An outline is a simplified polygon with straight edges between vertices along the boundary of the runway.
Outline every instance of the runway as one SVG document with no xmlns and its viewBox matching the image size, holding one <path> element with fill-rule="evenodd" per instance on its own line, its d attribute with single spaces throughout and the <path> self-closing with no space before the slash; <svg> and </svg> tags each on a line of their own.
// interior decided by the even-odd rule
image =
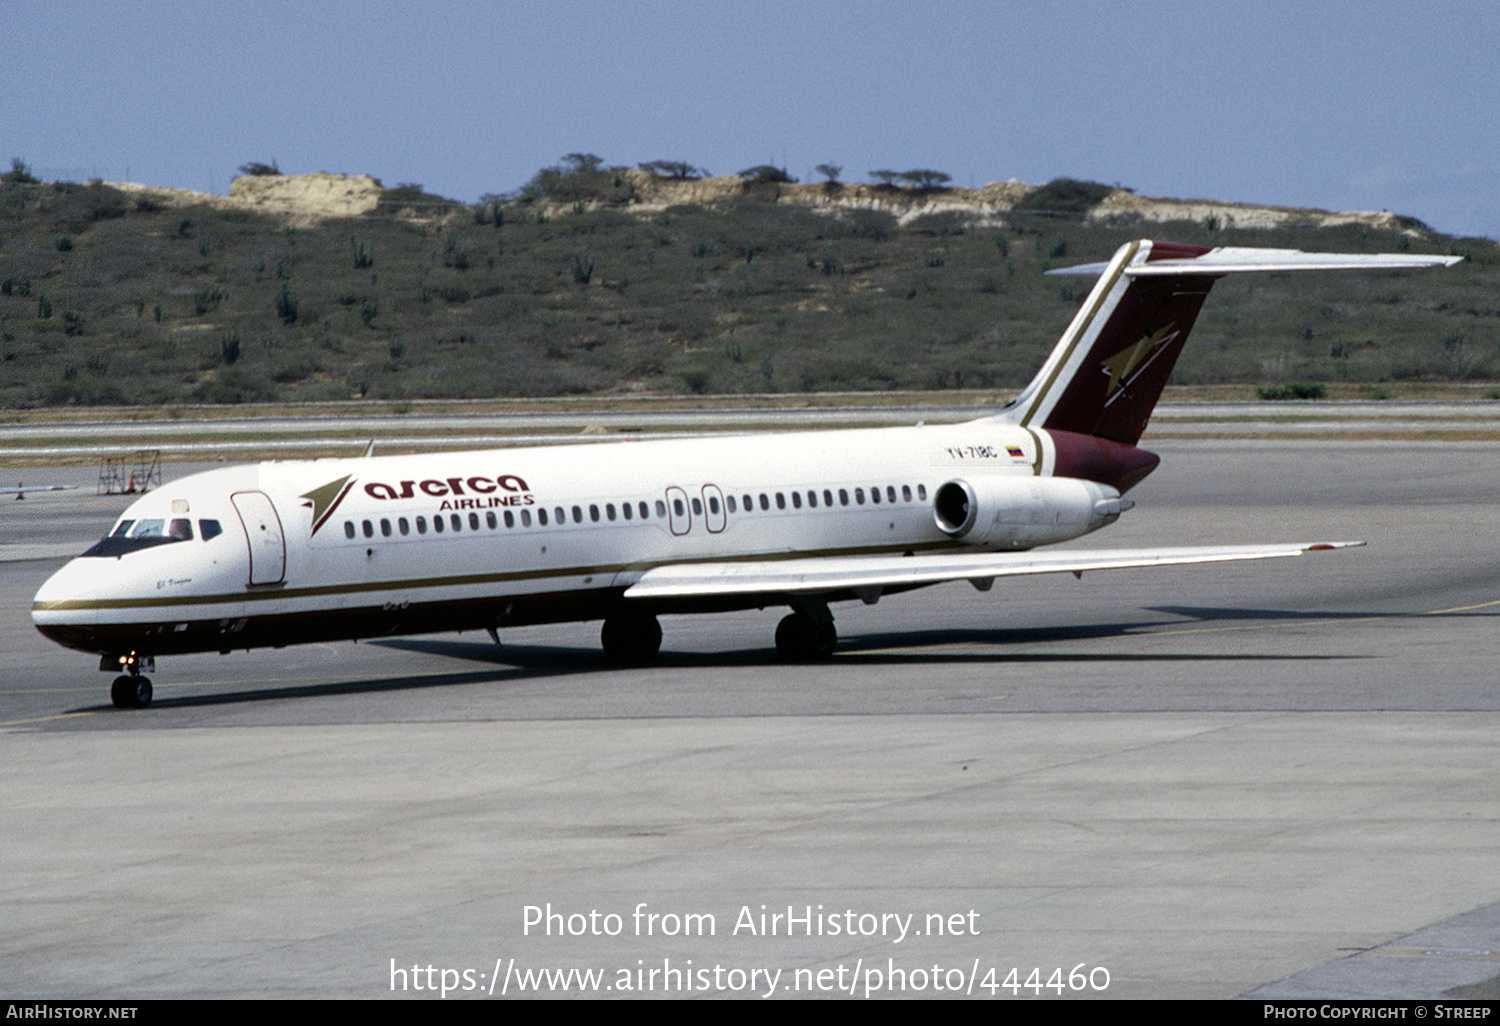
<svg viewBox="0 0 1500 1026">
<path fill-rule="evenodd" d="M 1367 548 L 1262 563 L 1030 579 L 978 593 L 963 583 L 836 609 L 841 647 L 830 665 L 789 667 L 776 663 L 770 637 L 780 610 L 664 620 L 664 658 L 651 670 L 606 669 L 593 624 L 517 629 L 501 636 L 453 635 L 158 660 L 155 704 L 143 713 L 114 711 L 94 659 L 53 647 L 29 626 L 30 596 L 66 553 L 93 542 L 127 500 L 93 495 L 90 468 L 27 469 L 20 477 L 86 486 L 0 504 L 0 751 L 8 786 L 0 817 L 7 930 L 0 933 L 0 978 L 15 997 L 468 997 L 530 993 L 683 996 L 1239 997 L 1436 997 L 1500 977 L 1500 790 L 1494 785 L 1500 714 L 1492 651 L 1500 602 L 1500 526 L 1491 443 L 1163 439 L 1161 468 L 1132 494 L 1138 505 L 1089 547 L 1362 538 Z"/>
</svg>

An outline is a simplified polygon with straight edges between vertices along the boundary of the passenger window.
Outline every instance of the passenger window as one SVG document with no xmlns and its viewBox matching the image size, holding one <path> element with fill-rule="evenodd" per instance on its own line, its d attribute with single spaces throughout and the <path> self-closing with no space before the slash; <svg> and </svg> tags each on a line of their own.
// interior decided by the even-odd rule
<svg viewBox="0 0 1500 1026">
<path fill-rule="evenodd" d="M 392 525 L 390 520 L 386 518 L 382 518 L 380 522 L 381 532 L 382 536 L 389 537 L 392 535 Z"/>
<path fill-rule="evenodd" d="M 549 521 L 548 513 L 545 508 L 539 508 L 537 515 L 538 524 L 542 526 L 547 526 Z"/>
<path fill-rule="evenodd" d="M 718 498 L 710 495 L 708 502 L 710 513 L 717 515 L 720 511 L 720 506 Z"/>
<path fill-rule="evenodd" d="M 694 497 L 690 500 L 693 513 L 696 516 L 701 516 L 703 512 L 703 508 L 701 500 L 696 497 Z"/>
<path fill-rule="evenodd" d="M 656 499 L 654 505 L 655 505 L 656 515 L 658 519 L 664 519 L 667 515 L 666 506 L 664 500 Z"/>
<path fill-rule="evenodd" d="M 480 521 L 477 513 L 471 512 L 468 517 L 470 529 L 477 531 L 480 527 Z"/>
<path fill-rule="evenodd" d="M 372 522 L 368 520 L 364 520 L 362 523 L 362 532 L 364 537 L 368 539 L 374 537 L 374 531 Z"/>
<path fill-rule="evenodd" d="M 354 539 L 356 536 L 356 529 L 352 521 L 346 521 L 344 524 L 344 532 L 347 539 Z"/>
<path fill-rule="evenodd" d="M 630 521 L 633 516 L 633 511 L 630 503 L 626 502 L 627 503 L 622 503 L 621 512 L 625 520 Z"/>
<path fill-rule="evenodd" d="M 791 493 L 792 504 L 794 508 L 799 509 L 802 507 L 801 494 L 797 492 Z"/>
<path fill-rule="evenodd" d="M 810 508 L 816 508 L 818 503 L 817 495 L 816 491 L 810 490 L 807 494 L 808 504 Z"/>
<path fill-rule="evenodd" d="M 760 510 L 764 511 L 769 510 L 770 506 L 769 500 L 767 494 L 761 493 L 759 497 Z"/>
<path fill-rule="evenodd" d="M 840 506 L 846 506 L 849 504 L 849 498 L 847 490 L 842 488 L 838 491 Z"/>
<path fill-rule="evenodd" d="M 726 507 L 728 513 L 737 513 L 737 507 L 736 498 L 732 495 L 726 496 Z"/>
<path fill-rule="evenodd" d="M 925 484 L 919 484 L 917 488 L 917 493 L 919 501 L 926 501 L 927 495 Z"/>
<path fill-rule="evenodd" d="M 912 497 L 911 489 L 909 485 L 902 485 L 902 500 L 909 503 L 911 501 Z"/>
<path fill-rule="evenodd" d="M 743 509 L 748 513 L 754 510 L 753 496 L 746 494 L 743 498 Z"/>
<path fill-rule="evenodd" d="M 503 517 L 506 528 L 514 528 L 515 524 L 515 520 L 513 512 L 508 509 L 504 511 Z"/>
<path fill-rule="evenodd" d="M 680 517 L 685 515 L 686 509 L 681 499 L 674 498 L 672 501 L 675 514 Z"/>
<path fill-rule="evenodd" d="M 600 519 L 600 511 L 598 505 L 592 503 L 589 507 L 589 515 L 591 521 L 597 523 Z"/>
<path fill-rule="evenodd" d="M 823 497 L 824 505 L 831 508 L 834 504 L 833 496 L 830 490 L 826 489 L 823 492 Z"/>
<path fill-rule="evenodd" d="M 566 512 L 562 507 L 555 507 L 554 512 L 555 522 L 560 526 L 565 525 L 567 521 Z M 489 515 L 493 518 L 493 514 Z"/>
<path fill-rule="evenodd" d="M 433 529 L 435 533 L 443 533 L 444 529 L 444 522 L 442 517 L 439 515 L 434 517 L 433 522 Z"/>
<path fill-rule="evenodd" d="M 424 516 L 418 516 L 415 522 L 417 531 L 419 535 L 425 535 L 427 532 L 427 523 Z"/>
<path fill-rule="evenodd" d="M 529 510 L 523 509 L 521 512 L 520 517 L 521 523 L 523 527 L 531 527 L 531 515 Z"/>
<path fill-rule="evenodd" d="M 605 508 L 607 520 L 613 522 L 616 518 L 616 509 L 612 503 L 608 503 Z"/>
<path fill-rule="evenodd" d="M 854 491 L 855 501 L 857 505 L 863 505 L 865 501 L 863 489 L 857 487 Z"/>
<path fill-rule="evenodd" d="M 779 492 L 775 494 L 776 505 L 779 510 L 784 510 L 786 507 L 786 502 L 784 494 Z"/>
<path fill-rule="evenodd" d="M 641 501 L 638 505 L 640 519 L 644 520 L 649 519 L 649 509 L 648 505 L 645 501 Z"/>
<path fill-rule="evenodd" d="M 494 530 L 498 528 L 498 521 L 494 511 L 488 511 L 486 514 L 486 523 L 489 529 Z"/>
<path fill-rule="evenodd" d="M 871 489 L 871 499 L 872 503 L 879 504 L 881 500 L 881 494 L 880 489 L 878 486 Z"/>
</svg>

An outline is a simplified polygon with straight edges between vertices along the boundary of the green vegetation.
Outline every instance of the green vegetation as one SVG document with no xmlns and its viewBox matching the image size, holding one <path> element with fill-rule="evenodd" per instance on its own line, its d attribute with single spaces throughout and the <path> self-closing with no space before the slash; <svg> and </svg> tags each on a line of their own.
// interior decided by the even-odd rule
<svg viewBox="0 0 1500 1026">
<path fill-rule="evenodd" d="M 1261 400 L 1272 401 L 1299 400 L 1320 400 L 1326 397 L 1326 388 L 1322 383 L 1295 382 L 1284 385 L 1258 388 L 1256 394 Z"/>
<path fill-rule="evenodd" d="M 297 224 L 245 208 L 168 208 L 100 184 L 36 183 L 18 160 L 0 186 L 0 409 L 58 405 L 502 397 L 618 393 L 717 394 L 808 391 L 979 388 L 1002 394 L 1025 384 L 1072 315 L 1089 283 L 1043 276 L 1049 267 L 1106 259 L 1120 243 L 1143 236 L 1210 245 L 1259 245 L 1366 252 L 1403 249 L 1464 253 L 1470 261 L 1449 271 L 1249 277 L 1220 282 L 1173 377 L 1178 384 L 1246 383 L 1288 395 L 1333 384 L 1500 380 L 1500 249 L 1493 243 L 1358 227 L 1250 231 L 1192 223 L 1093 222 L 1079 216 L 1110 190 L 1090 183 L 1052 182 L 998 226 L 977 226 L 961 211 L 927 215 L 903 224 L 887 211 L 778 204 L 775 189 L 752 188 L 710 204 L 636 212 L 635 179 L 590 154 L 570 154 L 516 194 L 462 207 L 408 183 L 388 192 L 381 214 Z M 892 190 L 940 189 L 938 172 L 889 172 Z M 654 162 L 655 173 L 691 179 L 702 171 L 683 162 Z M 832 186 L 842 169 L 824 164 L 817 171 Z"/>
<path fill-rule="evenodd" d="M 1017 205 L 1019 209 L 1030 211 L 1081 214 L 1095 207 L 1115 189 L 1098 183 L 1061 178 L 1054 180 L 1030 193 Z"/>
<path fill-rule="evenodd" d="M 739 172 L 738 177 L 751 184 L 795 184 L 798 180 L 790 176 L 786 169 L 767 164 L 752 167 Z"/>
</svg>

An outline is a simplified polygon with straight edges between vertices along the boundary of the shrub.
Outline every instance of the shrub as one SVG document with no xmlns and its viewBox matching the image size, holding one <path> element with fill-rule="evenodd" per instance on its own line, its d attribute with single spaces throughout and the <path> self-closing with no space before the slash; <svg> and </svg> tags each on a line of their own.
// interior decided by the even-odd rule
<svg viewBox="0 0 1500 1026">
<path fill-rule="evenodd" d="M 1030 193 L 1017 204 L 1015 209 L 1045 212 L 1085 213 L 1106 198 L 1115 189 L 1100 183 L 1063 178 L 1054 180 Z"/>
<path fill-rule="evenodd" d="M 789 175 L 785 169 L 766 164 L 756 166 L 740 171 L 737 176 L 742 179 L 748 184 L 795 184 L 797 180 Z"/>
<path fill-rule="evenodd" d="M 284 323 L 290 324 L 295 323 L 298 317 L 299 304 L 295 295 L 291 293 L 289 285 L 283 284 L 276 298 L 276 304 L 277 314 Z"/>
<path fill-rule="evenodd" d="M 1323 399 L 1326 394 L 1325 386 L 1319 383 L 1295 382 L 1280 386 L 1257 387 L 1257 397 L 1264 401 L 1311 400 Z"/>
</svg>

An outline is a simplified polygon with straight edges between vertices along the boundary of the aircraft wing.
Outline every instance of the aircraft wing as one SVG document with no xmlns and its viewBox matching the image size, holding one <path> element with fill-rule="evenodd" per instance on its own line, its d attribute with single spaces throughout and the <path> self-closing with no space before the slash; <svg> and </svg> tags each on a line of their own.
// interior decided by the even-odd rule
<svg viewBox="0 0 1500 1026">
<path fill-rule="evenodd" d="M 922 586 L 963 579 L 986 591 L 997 577 L 1137 568 L 1275 558 L 1364 545 L 1361 541 L 1254 545 L 1206 546 L 1127 550 L 1093 550 L 861 557 L 672 564 L 646 570 L 624 591 L 624 598 L 638 600 L 741 595 L 818 595 L 851 591 L 870 604 L 885 590 Z"/>
<path fill-rule="evenodd" d="M 75 485 L 55 485 L 48 485 L 7 487 L 0 487 L 0 494 L 13 494 L 23 499 L 27 492 L 43 492 L 56 491 L 75 490 L 79 487 Z"/>
</svg>

